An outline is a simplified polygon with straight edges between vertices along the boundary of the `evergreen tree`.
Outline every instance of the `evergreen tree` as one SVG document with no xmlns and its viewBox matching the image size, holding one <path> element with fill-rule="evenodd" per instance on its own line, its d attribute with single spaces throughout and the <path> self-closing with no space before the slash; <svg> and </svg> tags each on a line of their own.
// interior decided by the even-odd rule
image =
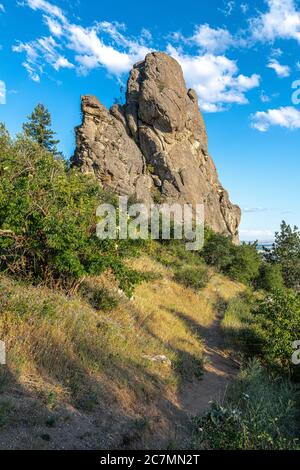
<svg viewBox="0 0 300 470">
<path fill-rule="evenodd" d="M 272 250 L 267 250 L 265 256 L 266 260 L 272 263 L 276 263 L 281 265 L 285 283 L 288 288 L 293 288 L 296 290 L 300 290 L 300 232 L 296 226 L 293 228 L 284 221 L 281 224 L 280 232 L 275 233 L 275 241 Z"/>
<path fill-rule="evenodd" d="M 26 136 L 31 138 L 32 140 L 36 142 L 42 147 L 54 154 L 58 153 L 57 147 L 56 147 L 60 140 L 55 140 L 54 137 L 56 133 L 51 129 L 51 116 L 47 108 L 42 104 L 38 104 L 30 116 L 28 116 L 28 122 L 22 125 Z"/>
</svg>

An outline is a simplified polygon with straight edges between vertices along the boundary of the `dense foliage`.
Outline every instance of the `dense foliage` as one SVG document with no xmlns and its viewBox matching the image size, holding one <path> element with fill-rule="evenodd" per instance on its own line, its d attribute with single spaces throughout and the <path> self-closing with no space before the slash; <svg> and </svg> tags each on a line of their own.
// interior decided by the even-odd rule
<svg viewBox="0 0 300 470">
<path fill-rule="evenodd" d="M 285 284 L 288 288 L 292 288 L 296 290 L 300 290 L 300 233 L 297 227 L 293 228 L 284 221 L 283 221 L 280 228 L 280 232 L 275 233 L 275 242 L 271 250 L 267 251 L 265 256 L 267 261 L 272 264 L 277 264 L 281 266 Z"/>
<path fill-rule="evenodd" d="M 215 267 L 223 273 L 230 276 L 232 279 L 249 284 L 258 277 L 261 262 L 261 258 L 257 251 L 256 244 L 248 244 L 244 243 L 238 246 L 233 244 L 230 238 L 210 232 L 207 237 L 202 253 L 202 255 L 207 264 Z"/>
<path fill-rule="evenodd" d="M 98 274 L 111 267 L 126 292 L 130 293 L 132 285 L 139 279 L 136 273 L 125 266 L 122 261 L 125 255 L 133 254 L 134 249 L 129 242 L 109 240 L 101 241 L 96 236 L 96 209 L 105 197 L 96 181 L 82 174 L 77 169 L 69 169 L 66 162 L 49 152 L 40 145 L 24 135 L 19 135 L 15 141 L 11 140 L 5 128 L 1 125 L 0 135 L 0 265 L 2 270 L 34 282 L 45 282 L 49 285 L 68 287 L 74 286 L 87 274 Z"/>
<path fill-rule="evenodd" d="M 298 394 L 296 387 L 287 380 L 273 374 L 268 374 L 256 359 L 245 367 L 225 403 L 214 403 L 206 415 L 195 419 L 194 447 L 198 449 L 247 450 L 273 450 L 300 449 L 299 439 L 294 438 L 297 434 L 298 420 L 297 404 Z"/>
<path fill-rule="evenodd" d="M 262 289 L 270 292 L 274 290 L 283 289 L 284 287 L 284 281 L 282 273 L 282 268 L 280 264 L 272 264 L 264 262 L 260 265 L 259 275 L 256 281 L 256 286 L 258 289 Z"/>
<path fill-rule="evenodd" d="M 42 104 L 38 104 L 30 116 L 28 116 L 28 122 L 24 123 L 23 130 L 26 136 L 31 139 L 45 149 L 54 154 L 58 154 L 56 145 L 60 142 L 54 138 L 55 132 L 51 128 L 52 121 L 51 116 L 49 112 L 46 107 Z"/>
<path fill-rule="evenodd" d="M 276 291 L 259 301 L 255 307 L 253 312 L 257 317 L 261 324 L 261 329 L 264 335 L 263 350 L 264 357 L 272 364 L 278 365 L 286 372 L 293 374 L 300 373 L 299 367 L 294 365 L 292 361 L 292 355 L 294 351 L 292 344 L 300 339 L 300 296 L 290 290 L 285 289 Z"/>
</svg>

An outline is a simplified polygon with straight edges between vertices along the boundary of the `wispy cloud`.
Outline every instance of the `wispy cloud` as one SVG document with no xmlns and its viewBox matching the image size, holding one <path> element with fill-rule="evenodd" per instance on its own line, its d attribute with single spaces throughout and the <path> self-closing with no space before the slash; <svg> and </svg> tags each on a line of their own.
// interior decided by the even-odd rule
<svg viewBox="0 0 300 470">
<path fill-rule="evenodd" d="M 246 92 L 260 85 L 260 76 L 256 74 L 248 76 L 239 73 L 238 67 L 235 61 L 229 59 L 223 55 L 203 54 L 205 55 L 189 55 L 183 54 L 180 50 L 175 48 L 170 44 L 167 48 L 167 52 L 175 58 L 181 64 L 186 79 L 189 86 L 195 89 L 199 97 L 200 105 L 206 112 L 215 112 L 224 110 L 231 104 L 244 104 L 248 103 Z"/>
<path fill-rule="evenodd" d="M 2 105 L 6 104 L 6 87 L 5 82 L 0 80 L 0 105 Z"/>
<path fill-rule="evenodd" d="M 277 39 L 294 39 L 300 43 L 300 12 L 297 8 L 296 2 L 293 0 L 265 0 L 268 7 L 267 12 L 259 14 L 256 18 L 251 19 L 251 27 L 253 38 L 264 42 L 268 41 L 272 42 Z"/>
<path fill-rule="evenodd" d="M 266 212 L 268 209 L 261 207 L 246 207 L 241 210 L 245 213 L 251 213 Z"/>
<path fill-rule="evenodd" d="M 243 14 L 247 14 L 247 13 L 249 9 L 249 4 L 247 3 L 242 3 L 240 6 L 241 10 Z"/>
<path fill-rule="evenodd" d="M 223 7 L 217 9 L 227 17 L 231 16 L 235 8 L 235 6 L 236 2 L 234 0 L 226 1 L 228 0 L 223 0 Z"/>
<path fill-rule="evenodd" d="M 219 28 L 212 28 L 207 24 L 197 26 L 194 34 L 191 39 L 199 48 L 205 52 L 214 53 L 223 52 L 235 44 L 235 40 L 231 34 L 227 29 Z"/>
<path fill-rule="evenodd" d="M 55 5 L 54 5 L 46 0 L 25 0 L 21 3 L 24 5 L 28 4 L 27 5 L 34 10 L 40 10 L 59 19 L 64 22 L 66 18 L 61 8 Z"/>
<path fill-rule="evenodd" d="M 3 4 L 1 2 L 0 4 L 0 14 L 5 12 L 5 8 Z"/>
<path fill-rule="evenodd" d="M 128 72 L 134 63 L 143 58 L 151 50 L 144 45 L 146 31 L 142 32 L 140 41 L 128 38 L 121 32 L 123 25 L 106 22 L 95 24 L 89 28 L 70 22 L 62 9 L 45 0 L 26 0 L 23 4 L 34 10 L 42 11 L 44 21 L 49 29 L 51 36 L 41 38 L 25 43 L 19 43 L 12 48 L 16 52 L 25 52 L 27 58 L 23 64 L 27 70 L 31 79 L 35 81 L 40 81 L 41 76 L 44 72 L 44 62 L 57 70 L 64 68 L 75 68 L 80 73 L 85 73 L 94 68 L 105 67 L 109 73 L 117 75 Z M 63 51 L 74 54 L 72 61 L 64 55 Z M 104 43 L 106 38 L 110 44 Z"/>
<path fill-rule="evenodd" d="M 289 77 L 291 72 L 291 71 L 289 66 L 280 64 L 277 59 L 271 59 L 267 65 L 268 68 L 273 69 L 276 73 L 278 77 L 282 78 Z"/>
<path fill-rule="evenodd" d="M 271 98 L 263 91 L 261 91 L 260 96 L 260 98 L 261 102 L 266 103 L 270 102 L 271 100 Z"/>
<path fill-rule="evenodd" d="M 25 5 L 42 13 L 44 22 L 49 30 L 50 36 L 35 39 L 27 43 L 19 42 L 13 48 L 14 52 L 25 53 L 26 58 L 23 64 L 32 80 L 39 81 L 45 70 L 46 64 L 56 70 L 63 68 L 74 68 L 78 73 L 85 74 L 98 67 L 103 67 L 112 75 L 119 77 L 130 70 L 134 63 L 144 58 L 152 49 L 152 43 L 153 39 L 149 31 L 143 30 L 138 38 L 131 37 L 127 34 L 125 25 L 106 21 L 98 22 L 88 28 L 70 21 L 62 9 L 45 0 L 25 0 Z M 207 24 L 196 26 L 193 36 L 185 38 L 178 33 L 176 38 L 179 43 L 175 48 L 171 41 L 166 46 L 166 51 L 179 61 L 183 69 L 188 85 L 197 91 L 202 109 L 208 112 L 214 112 L 228 109 L 230 105 L 235 104 L 241 105 L 248 103 L 247 92 L 260 85 L 260 76 L 255 73 L 249 76 L 244 75 L 240 72 L 236 61 L 228 58 L 223 54 L 228 48 L 239 45 L 240 38 L 234 38 L 228 30 L 223 28 L 212 28 Z M 198 53 L 188 52 L 190 47 L 198 47 Z"/>
<path fill-rule="evenodd" d="M 32 80 L 36 82 L 40 82 L 40 75 L 43 74 L 43 62 L 45 62 L 53 67 L 57 71 L 63 68 L 74 68 L 74 66 L 67 58 L 60 54 L 60 45 L 51 37 L 43 37 L 28 43 L 19 43 L 13 47 L 13 51 L 20 53 L 25 52 L 26 56 L 26 60 L 23 64 Z"/>
<path fill-rule="evenodd" d="M 251 118 L 252 123 L 251 124 L 252 127 L 262 132 L 268 131 L 270 127 L 275 126 L 279 126 L 283 128 L 292 129 L 290 130 L 300 129 L 300 111 L 291 106 L 289 107 L 281 107 L 277 109 L 270 109 L 265 112 L 258 112 L 254 114 Z"/>
</svg>

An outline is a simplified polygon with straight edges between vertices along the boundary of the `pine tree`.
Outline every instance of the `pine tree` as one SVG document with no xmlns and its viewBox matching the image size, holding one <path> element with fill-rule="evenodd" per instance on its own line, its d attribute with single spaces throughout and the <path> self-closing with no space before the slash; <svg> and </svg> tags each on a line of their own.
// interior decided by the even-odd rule
<svg viewBox="0 0 300 470">
<path fill-rule="evenodd" d="M 54 154 L 58 154 L 57 145 L 60 141 L 54 139 L 55 133 L 51 128 L 51 116 L 47 108 L 42 104 L 38 104 L 30 116 L 28 116 L 28 122 L 22 125 L 26 136 L 31 138 L 31 139 L 50 152 Z"/>
<path fill-rule="evenodd" d="M 280 232 L 275 234 L 275 241 L 272 250 L 267 250 L 265 257 L 269 262 L 281 265 L 282 271 L 286 286 L 290 288 L 293 288 L 298 291 L 300 290 L 300 232 L 296 226 L 293 228 L 284 221 L 283 221 L 280 228 Z"/>
</svg>

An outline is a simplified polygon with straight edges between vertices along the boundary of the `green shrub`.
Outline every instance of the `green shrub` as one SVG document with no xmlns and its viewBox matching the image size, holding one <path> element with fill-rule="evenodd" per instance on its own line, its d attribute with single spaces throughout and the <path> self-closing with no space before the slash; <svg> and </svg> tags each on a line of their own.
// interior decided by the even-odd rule
<svg viewBox="0 0 300 470">
<path fill-rule="evenodd" d="M 94 309 L 99 310 L 108 311 L 114 309 L 118 304 L 118 300 L 117 296 L 112 294 L 109 290 L 103 287 L 94 288 L 90 286 L 85 285 L 80 290 L 81 294 L 90 304 Z"/>
<path fill-rule="evenodd" d="M 233 279 L 237 281 L 249 284 L 257 278 L 261 262 L 261 258 L 257 251 L 257 247 L 256 244 L 248 244 L 244 243 L 238 246 L 233 244 L 230 238 L 220 234 L 216 234 L 210 231 L 206 234 L 206 241 L 202 251 L 202 255 L 207 264 L 213 266 L 223 273 L 229 276 Z"/>
<path fill-rule="evenodd" d="M 256 281 L 256 288 L 261 289 L 271 292 L 274 290 L 283 289 L 284 287 L 284 282 L 281 265 L 275 264 L 264 263 L 260 266 L 259 275 Z"/>
<path fill-rule="evenodd" d="M 232 245 L 231 254 L 232 252 L 232 263 L 228 266 L 226 271 L 231 278 L 237 281 L 242 282 L 246 284 L 251 284 L 258 276 L 261 263 L 261 258 L 257 251 L 257 247 L 256 244 L 245 244 L 245 243 L 239 246 Z"/>
<path fill-rule="evenodd" d="M 186 287 L 190 287 L 196 290 L 200 289 L 206 286 L 209 281 L 209 276 L 207 268 L 204 266 L 187 266 L 185 267 L 181 267 L 175 271 L 175 280 L 180 283 L 186 286 Z"/>
<path fill-rule="evenodd" d="M 280 264 L 281 266 L 286 287 L 300 291 L 300 232 L 296 226 L 292 228 L 292 227 L 283 221 L 280 228 L 280 232 L 275 233 L 275 242 L 271 250 L 266 250 L 265 259 L 271 263 Z"/>
<path fill-rule="evenodd" d="M 233 256 L 232 247 L 232 243 L 231 239 L 220 234 L 217 234 L 210 231 L 207 236 L 206 242 L 202 251 L 202 255 L 207 264 L 213 266 L 222 272 L 227 271 L 232 262 Z"/>
<path fill-rule="evenodd" d="M 246 450 L 273 450 L 300 449 L 299 441 L 296 437 L 299 431 L 298 424 L 299 417 L 297 407 L 298 392 L 295 386 L 287 380 L 269 373 L 255 360 L 242 370 L 238 380 L 235 384 L 224 404 L 213 403 L 211 409 L 205 416 L 199 417 L 194 420 L 195 429 L 193 447 L 199 449 Z"/>
<path fill-rule="evenodd" d="M 265 356 L 270 362 L 283 368 L 286 372 L 299 375 L 300 371 L 298 366 L 293 365 L 292 360 L 292 354 L 294 353 L 293 342 L 300 339 L 300 297 L 292 291 L 286 290 L 278 290 L 265 297 L 264 299 L 259 301 L 252 312 L 257 316 L 257 320 L 260 321 L 265 334 L 263 350 Z"/>
<path fill-rule="evenodd" d="M 21 135 L 13 143 L 3 125 L 0 130 L 0 269 L 20 278 L 24 278 L 36 283 L 44 282 L 53 287 L 72 288 L 84 275 L 97 275 L 110 267 L 119 279 L 121 287 L 129 293 L 138 276 L 124 265 L 121 259 L 133 253 L 137 244 L 129 241 L 99 240 L 96 235 L 96 208 L 107 198 L 94 179 L 75 169 L 69 169 L 65 161 L 54 156 L 35 142 Z"/>
<path fill-rule="evenodd" d="M 300 297 L 291 290 L 282 289 L 263 296 L 260 293 L 258 298 L 250 294 L 245 295 L 241 295 L 229 301 L 221 325 L 224 332 L 228 347 L 248 356 L 257 355 L 271 367 L 282 370 L 282 372 L 290 374 L 296 379 L 300 378 L 300 370 L 299 366 L 294 365 L 292 361 L 292 356 L 295 351 L 292 344 L 300 339 Z"/>
</svg>

